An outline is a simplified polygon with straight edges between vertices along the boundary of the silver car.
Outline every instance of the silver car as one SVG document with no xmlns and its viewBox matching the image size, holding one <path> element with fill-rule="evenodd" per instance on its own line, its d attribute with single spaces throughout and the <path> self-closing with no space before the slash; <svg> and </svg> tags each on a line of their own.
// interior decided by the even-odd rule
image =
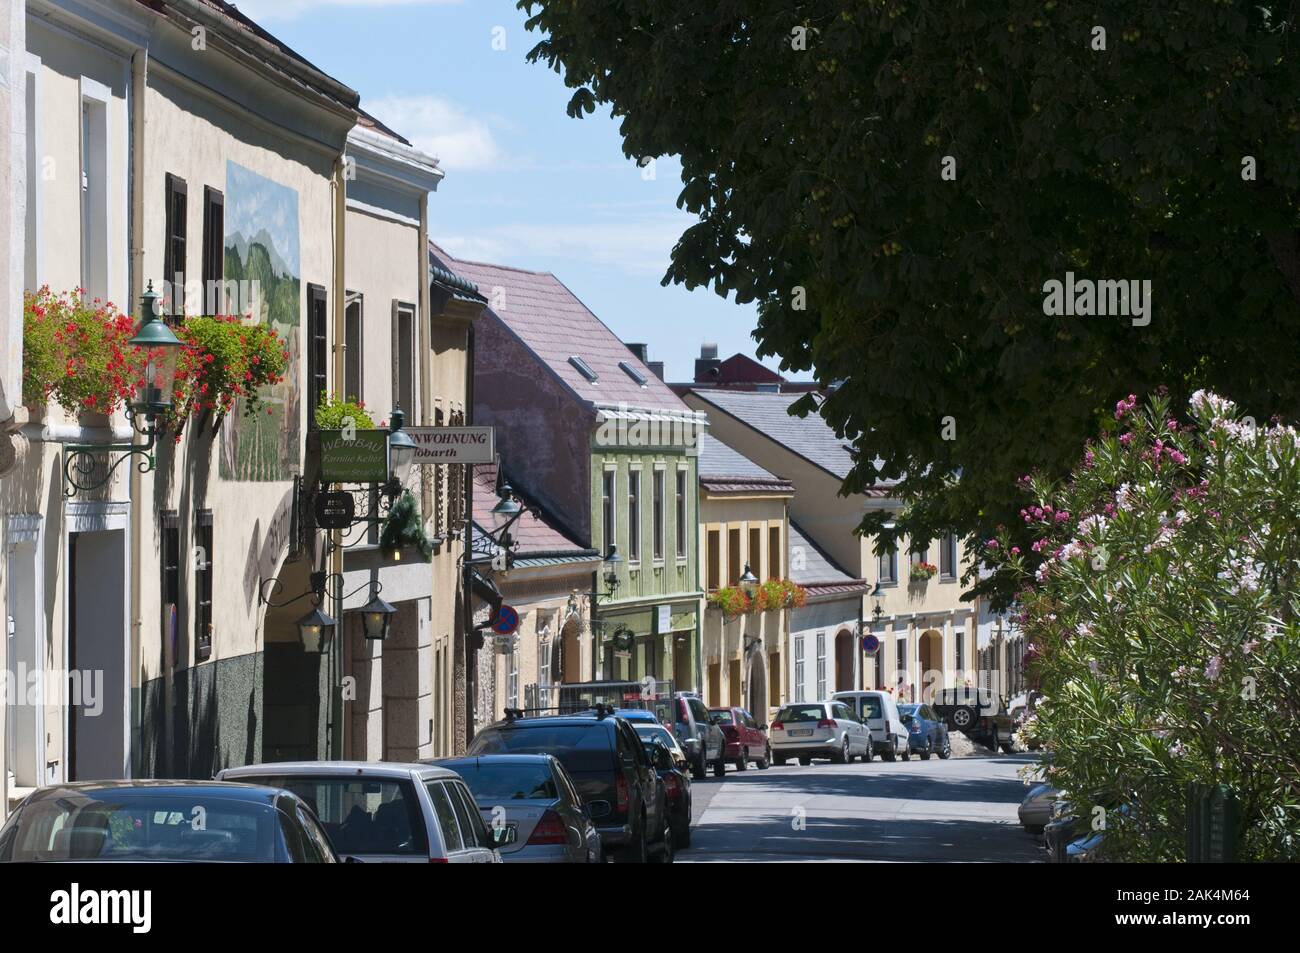
<svg viewBox="0 0 1300 953">
<path fill-rule="evenodd" d="M 773 760 L 776 765 L 784 765 L 787 759 L 796 758 L 805 766 L 815 758 L 832 760 L 837 763 L 847 763 L 860 756 L 865 761 L 870 760 L 872 739 L 870 729 L 855 717 L 843 702 L 830 700 L 807 703 L 789 704 L 781 708 L 768 730 Z"/>
<path fill-rule="evenodd" d="M 601 838 L 572 780 L 560 762 L 552 754 L 502 754 L 443 759 L 427 762 L 456 772 L 467 784 L 489 829 L 493 831 L 503 861 L 537 863 L 603 863 Z"/>
<path fill-rule="evenodd" d="M 222 770 L 217 780 L 246 782 L 287 789 L 305 801 L 318 818 L 341 859 L 363 862 L 448 863 L 498 863 L 502 861 L 465 782 L 451 770 L 426 765 L 402 763 L 329 761 L 269 763 Z"/>
<path fill-rule="evenodd" d="M 1039 783 L 1030 790 L 1019 807 L 1019 819 L 1025 830 L 1032 834 L 1040 834 L 1052 816 L 1052 804 L 1062 796 L 1060 790 L 1047 783 Z"/>
</svg>

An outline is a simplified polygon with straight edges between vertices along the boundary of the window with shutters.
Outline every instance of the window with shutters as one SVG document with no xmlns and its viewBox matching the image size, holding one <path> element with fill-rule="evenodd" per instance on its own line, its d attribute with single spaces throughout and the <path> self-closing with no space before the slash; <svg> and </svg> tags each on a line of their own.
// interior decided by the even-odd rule
<svg viewBox="0 0 1300 953">
<path fill-rule="evenodd" d="M 664 470 L 655 470 L 653 474 L 652 497 L 652 526 L 653 538 L 652 543 L 654 560 L 660 561 L 664 560 L 665 538 L 665 515 L 664 511 L 665 475 Z"/>
<path fill-rule="evenodd" d="M 195 540 L 195 606 L 194 621 L 195 662 L 201 662 L 211 657 L 212 641 L 213 548 L 214 539 L 212 510 L 201 510 L 196 515 Z"/>
<path fill-rule="evenodd" d="M 711 591 L 715 591 L 721 587 L 721 545 L 720 532 L 716 530 L 708 530 L 706 538 L 707 587 Z"/>
<path fill-rule="evenodd" d="M 957 557 L 957 539 L 955 534 L 949 534 L 940 541 L 940 575 L 943 580 L 955 580 L 958 562 Z"/>
<path fill-rule="evenodd" d="M 763 574 L 762 559 L 762 527 L 750 527 L 749 532 L 749 545 L 747 562 L 753 575 L 761 581 L 766 578 Z"/>
<path fill-rule="evenodd" d="M 344 342 L 345 347 L 343 395 L 346 400 L 363 402 L 365 397 L 363 386 L 363 329 L 364 297 L 359 293 L 347 292 L 348 303 L 345 312 Z M 404 411 L 409 413 L 409 409 L 404 407 Z"/>
<path fill-rule="evenodd" d="M 224 271 L 224 195 L 218 190 L 205 185 L 204 198 L 202 252 L 203 307 L 204 314 L 224 314 L 233 309 L 227 306 L 223 293 Z"/>
<path fill-rule="evenodd" d="M 467 465 L 453 464 L 447 465 L 451 487 L 452 508 L 448 518 L 448 532 L 454 538 L 458 536 L 466 518 Z M 464 409 L 457 409 L 451 416 L 451 426 L 465 427 L 466 421 Z"/>
<path fill-rule="evenodd" d="M 436 464 L 432 467 L 434 484 L 434 507 L 435 521 L 434 534 L 440 536 L 446 536 L 447 524 L 446 474 L 447 466 L 443 464 Z M 446 417 L 444 409 L 440 406 L 436 406 L 434 413 L 434 425 L 440 427 L 445 425 Z"/>
<path fill-rule="evenodd" d="M 628 553 L 627 558 L 630 563 L 639 563 L 641 558 L 640 541 L 641 518 L 640 503 L 641 471 L 634 469 L 629 472 L 628 481 L 627 517 L 628 521 Z"/>
<path fill-rule="evenodd" d="M 679 469 L 676 474 L 675 526 L 676 546 L 676 554 L 679 559 L 686 559 L 687 553 L 689 524 L 687 514 L 687 481 L 688 471 L 684 469 Z"/>
<path fill-rule="evenodd" d="M 727 554 L 728 572 L 728 585 L 733 587 L 739 585 L 740 576 L 742 572 L 741 561 L 741 532 L 739 528 L 735 528 L 728 531 L 728 550 Z"/>
<path fill-rule="evenodd" d="M 780 526 L 770 526 L 768 533 L 768 579 L 782 579 L 783 561 L 784 548 L 782 542 Z"/>
<path fill-rule="evenodd" d="M 396 405 L 403 409 L 407 422 L 416 421 L 415 370 L 415 311 L 411 305 L 397 301 L 393 301 L 393 393 Z"/>
<path fill-rule="evenodd" d="M 816 698 L 821 699 L 826 697 L 826 641 L 824 633 L 818 633 L 816 637 Z"/>
<path fill-rule="evenodd" d="M 311 428 L 316 428 L 316 409 L 327 391 L 328 345 L 328 315 L 326 291 L 322 286 L 308 284 L 308 346 L 307 350 L 308 392 L 308 421 Z"/>
<path fill-rule="evenodd" d="M 167 302 L 170 317 L 177 320 L 184 316 L 184 275 L 186 255 L 187 185 L 184 179 L 169 173 L 165 177 L 165 233 L 164 252 L 164 280 L 168 283 Z"/>
</svg>

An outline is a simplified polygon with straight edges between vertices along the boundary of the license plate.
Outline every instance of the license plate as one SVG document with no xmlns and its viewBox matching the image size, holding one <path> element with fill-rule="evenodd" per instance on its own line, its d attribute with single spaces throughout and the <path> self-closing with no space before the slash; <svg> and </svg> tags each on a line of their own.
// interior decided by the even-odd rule
<svg viewBox="0 0 1300 953">
<path fill-rule="evenodd" d="M 792 736 L 810 736 L 812 733 L 812 729 L 795 729 L 788 732 Z"/>
</svg>

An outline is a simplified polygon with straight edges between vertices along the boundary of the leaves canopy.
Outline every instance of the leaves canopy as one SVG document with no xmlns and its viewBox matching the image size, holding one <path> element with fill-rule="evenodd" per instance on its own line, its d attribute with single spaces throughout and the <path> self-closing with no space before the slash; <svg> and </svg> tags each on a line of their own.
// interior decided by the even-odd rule
<svg viewBox="0 0 1300 953">
<path fill-rule="evenodd" d="M 1300 274 L 1296 189 L 1300 181 L 1300 81 L 1292 48 L 1296 11 L 1287 3 L 1226 0 L 1154 0 L 1150 2 L 1026 0 L 521 0 L 530 28 L 545 32 L 529 58 L 550 65 L 573 89 L 571 116 L 606 104 L 619 119 L 628 157 L 679 155 L 684 186 L 678 204 L 700 218 L 679 238 L 665 280 L 759 304 L 759 354 L 780 356 L 783 369 L 841 384 L 819 410 L 858 453 L 845 490 L 896 477 L 909 504 L 895 530 L 924 540 L 944 529 L 986 533 L 1016 507 L 1015 479 L 1033 468 L 1063 474 L 1117 398 L 1168 383 L 1176 400 L 1202 385 L 1229 392 L 1259 419 L 1299 410 L 1296 329 Z M 1153 320 L 1139 328 L 1128 317 L 1045 316 L 1043 283 L 1068 272 L 1091 279 L 1150 279 Z M 955 160 L 955 182 L 940 177 L 945 155 Z M 806 310 L 794 310 L 796 288 L 806 291 Z M 1245 156 L 1254 158 L 1255 179 L 1243 178 Z"/>
</svg>

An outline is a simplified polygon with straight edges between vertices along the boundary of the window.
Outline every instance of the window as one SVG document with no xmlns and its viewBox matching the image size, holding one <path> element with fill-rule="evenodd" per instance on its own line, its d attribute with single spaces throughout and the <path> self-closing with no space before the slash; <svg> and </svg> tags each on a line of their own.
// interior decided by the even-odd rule
<svg viewBox="0 0 1300 953">
<path fill-rule="evenodd" d="M 711 591 L 715 591 L 721 587 L 721 548 L 720 531 L 710 529 L 707 533 L 707 588 Z"/>
<path fill-rule="evenodd" d="M 749 531 L 749 539 L 748 562 L 752 574 L 761 581 L 766 578 L 762 572 L 762 527 L 751 527 Z"/>
<path fill-rule="evenodd" d="M 741 532 L 739 528 L 728 530 L 728 584 L 733 587 L 738 585 L 741 572 L 740 558 Z"/>
<path fill-rule="evenodd" d="M 515 642 L 512 637 L 506 656 L 507 682 L 507 707 L 517 708 L 519 697 L 519 678 L 518 655 Z"/>
<path fill-rule="evenodd" d="M 688 542 L 687 531 L 688 527 L 687 514 L 687 494 L 686 490 L 687 478 L 687 471 L 679 469 L 676 474 L 676 491 L 675 508 L 676 524 L 675 528 L 676 544 L 676 554 L 679 559 L 686 559 Z"/>
<path fill-rule="evenodd" d="M 664 512 L 665 472 L 657 469 L 653 474 L 653 498 L 652 502 L 653 536 L 653 559 L 663 561 L 665 545 L 665 516 Z"/>
<path fill-rule="evenodd" d="M 781 539 L 781 530 L 779 526 L 770 526 L 769 530 L 768 551 L 768 579 L 782 579 L 783 549 Z"/>
<path fill-rule="evenodd" d="M 187 197 L 187 185 L 184 179 L 169 173 L 165 177 L 165 216 L 164 279 L 168 287 L 165 293 L 169 309 L 169 315 L 178 320 L 185 314 L 185 294 L 184 279 L 186 257 Z"/>
<path fill-rule="evenodd" d="M 955 660 L 959 679 L 964 669 L 964 654 L 965 632 L 959 629 L 955 633 Z"/>
<path fill-rule="evenodd" d="M 228 310 L 223 294 L 224 270 L 224 193 L 205 185 L 203 222 L 202 273 L 205 314 L 222 314 Z"/>
<path fill-rule="evenodd" d="M 910 564 L 915 565 L 929 562 L 928 555 L 928 546 L 923 548 L 911 550 L 909 554 Z"/>
<path fill-rule="evenodd" d="M 112 96 L 110 88 L 83 76 L 80 81 L 81 99 L 80 184 L 81 254 L 81 284 L 90 298 L 109 299 L 109 273 L 110 239 L 108 219 L 109 198 L 108 163 L 109 148 L 108 109 Z"/>
<path fill-rule="evenodd" d="M 647 380 L 645 376 L 628 361 L 620 361 L 619 366 L 633 381 L 639 385 L 644 386 Z"/>
<path fill-rule="evenodd" d="M 882 585 L 893 585 L 897 583 L 897 551 L 895 547 L 890 549 L 878 555 L 878 582 Z"/>
<path fill-rule="evenodd" d="M 640 471 L 634 469 L 629 472 L 628 483 L 628 562 L 640 562 L 640 557 L 640 489 L 641 475 Z"/>
<path fill-rule="evenodd" d="M 195 586 L 194 637 L 196 662 L 206 661 L 211 655 L 212 631 L 213 555 L 213 523 L 211 510 L 200 510 L 196 516 Z"/>
<path fill-rule="evenodd" d="M 816 649 L 817 653 L 816 664 L 816 698 L 825 698 L 826 692 L 826 641 L 824 633 L 818 633 L 816 637 Z"/>
<path fill-rule="evenodd" d="M 345 312 L 345 351 L 343 396 L 345 400 L 364 401 L 363 380 L 363 310 L 364 300 L 361 294 L 349 292 L 347 296 L 348 302 Z M 409 413 L 410 409 L 404 405 L 403 410 Z"/>
<path fill-rule="evenodd" d="M 396 403 L 405 413 L 407 420 L 414 423 L 416 407 L 415 382 L 415 314 L 413 306 L 393 301 L 393 393 Z"/>
<path fill-rule="evenodd" d="M 589 366 L 587 362 L 580 357 L 573 355 L 568 358 L 568 362 L 589 382 L 594 383 L 598 381 L 598 374 Z"/>
<path fill-rule="evenodd" d="M 180 574 L 181 570 L 179 517 L 174 511 L 163 515 L 161 555 L 162 567 L 162 591 L 164 638 L 165 652 L 172 644 L 172 634 L 178 630 L 180 605 Z M 176 665 L 176 660 L 172 659 L 171 664 Z"/>
<path fill-rule="evenodd" d="M 795 702 L 805 702 L 805 692 L 804 688 L 805 680 L 805 637 L 801 635 L 795 637 L 793 641 L 794 647 L 794 654 Z"/>
<path fill-rule="evenodd" d="M 307 410 L 309 427 L 316 428 L 316 409 L 327 391 L 328 343 L 327 333 L 328 327 L 327 298 L 325 289 L 317 285 L 308 285 L 308 346 L 307 350 L 308 378 Z"/>
<path fill-rule="evenodd" d="M 957 555 L 957 540 L 955 534 L 949 534 L 940 541 L 940 574 L 942 579 L 952 580 L 956 578 L 956 574 L 958 562 Z"/>
<path fill-rule="evenodd" d="M 543 708 L 550 708 L 551 662 L 552 644 L 548 641 L 538 641 L 539 701 L 539 705 Z"/>
<path fill-rule="evenodd" d="M 614 503 L 616 483 L 615 471 L 606 469 L 603 473 L 602 490 L 603 555 L 607 555 L 615 543 L 615 510 Z"/>
<path fill-rule="evenodd" d="M 442 836 L 445 852 L 449 854 L 462 850 L 463 844 L 455 810 L 443 782 L 431 782 L 426 784 Z"/>
</svg>

